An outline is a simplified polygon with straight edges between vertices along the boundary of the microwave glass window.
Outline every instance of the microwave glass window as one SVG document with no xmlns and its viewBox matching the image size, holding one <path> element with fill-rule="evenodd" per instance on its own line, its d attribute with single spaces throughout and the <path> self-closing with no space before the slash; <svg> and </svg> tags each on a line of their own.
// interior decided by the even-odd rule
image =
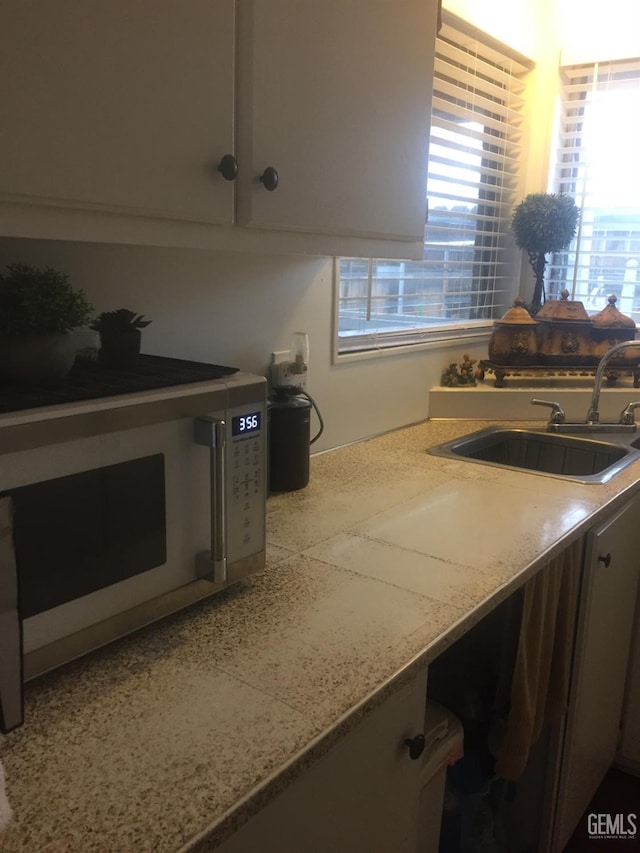
<svg viewBox="0 0 640 853">
<path fill-rule="evenodd" d="M 166 562 L 165 472 L 163 454 L 154 455 L 17 488 L 10 491 L 14 506 L 14 537 L 20 584 L 19 598 L 21 617 L 26 618 L 149 570 Z"/>
<path fill-rule="evenodd" d="M 258 432 L 261 428 L 261 413 L 258 411 L 232 417 L 232 435 L 234 437 Z"/>
</svg>

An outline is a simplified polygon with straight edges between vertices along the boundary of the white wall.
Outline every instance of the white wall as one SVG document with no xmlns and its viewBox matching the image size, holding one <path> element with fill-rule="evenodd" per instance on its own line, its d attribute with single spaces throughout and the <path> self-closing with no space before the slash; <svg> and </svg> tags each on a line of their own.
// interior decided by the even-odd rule
<svg viewBox="0 0 640 853">
<path fill-rule="evenodd" d="M 152 319 L 152 324 L 143 331 L 143 352 L 228 364 L 266 375 L 272 350 L 288 348 L 293 330 L 310 332 L 310 366 L 308 387 L 326 419 L 325 433 L 313 449 L 332 447 L 426 418 L 428 411 L 428 389 L 438 383 L 444 363 L 460 360 L 464 352 L 474 350 L 457 342 L 445 350 L 406 354 L 331 366 L 332 292 L 332 260 L 289 256 L 253 255 L 66 242 L 0 239 L 0 269 L 13 262 L 54 267 L 70 274 L 73 285 L 85 290 L 97 312 L 125 306 Z M 486 356 L 486 344 L 475 348 L 475 355 Z"/>
<path fill-rule="evenodd" d="M 640 57 L 640 3 L 636 0 L 608 0 L 597 8 L 586 13 L 584 0 L 559 0 L 560 21 L 559 25 L 562 44 L 562 53 L 561 60 L 563 64 L 573 64 Z"/>
<path fill-rule="evenodd" d="M 537 61 L 543 61 L 548 54 L 549 46 L 554 44 L 556 28 L 555 21 L 555 10 L 557 6 L 557 0 L 481 0 L 443 0 L 443 7 L 464 20 L 527 57 Z"/>
</svg>

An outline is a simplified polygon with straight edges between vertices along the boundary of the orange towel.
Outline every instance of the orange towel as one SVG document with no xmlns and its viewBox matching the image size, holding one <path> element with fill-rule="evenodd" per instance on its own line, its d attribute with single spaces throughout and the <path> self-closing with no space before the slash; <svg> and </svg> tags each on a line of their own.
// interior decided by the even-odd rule
<svg viewBox="0 0 640 853">
<path fill-rule="evenodd" d="M 531 747 L 537 742 L 544 726 L 558 721 L 566 711 L 567 707 L 578 593 L 583 554 L 583 541 L 579 540 L 554 559 L 526 584 L 518 646 L 511 684 L 509 709 L 504 737 L 496 753 L 495 773 L 504 779 L 515 780 L 524 772 Z"/>
</svg>

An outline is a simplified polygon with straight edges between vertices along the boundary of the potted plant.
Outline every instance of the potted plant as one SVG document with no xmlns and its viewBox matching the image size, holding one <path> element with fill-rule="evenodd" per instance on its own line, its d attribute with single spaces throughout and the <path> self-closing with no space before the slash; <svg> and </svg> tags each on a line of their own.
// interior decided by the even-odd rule
<svg viewBox="0 0 640 853">
<path fill-rule="evenodd" d="M 76 290 L 71 286 L 68 275 L 49 267 L 43 270 L 18 263 L 8 265 L 4 274 L 0 275 L 0 376 L 8 381 L 25 384 L 34 384 L 62 378 L 70 371 L 75 359 L 74 341 L 69 331 L 87 322 L 93 310 L 82 290 Z"/>
<path fill-rule="evenodd" d="M 99 332 L 101 341 L 101 358 L 107 366 L 119 368 L 127 368 L 135 366 L 140 351 L 141 337 L 141 329 L 149 325 L 152 321 L 143 319 L 143 315 L 134 312 L 124 308 L 102 313 L 90 324 L 90 328 Z"/>
<path fill-rule="evenodd" d="M 528 259 L 535 276 L 535 286 L 530 312 L 533 316 L 537 313 L 545 300 L 544 283 L 544 274 L 547 254 L 561 251 L 569 246 L 576 232 L 579 214 L 579 209 L 572 198 L 565 194 L 543 193 L 533 193 L 527 195 L 514 210 L 511 226 L 515 236 L 516 245 L 528 253 Z"/>
</svg>

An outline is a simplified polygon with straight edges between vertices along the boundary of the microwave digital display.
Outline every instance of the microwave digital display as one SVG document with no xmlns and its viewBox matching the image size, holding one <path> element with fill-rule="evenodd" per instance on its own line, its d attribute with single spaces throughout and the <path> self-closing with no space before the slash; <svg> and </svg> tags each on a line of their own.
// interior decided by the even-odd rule
<svg viewBox="0 0 640 853">
<path fill-rule="evenodd" d="M 232 417 L 232 437 L 258 432 L 261 428 L 261 411 L 256 411 L 237 416 Z"/>
</svg>

